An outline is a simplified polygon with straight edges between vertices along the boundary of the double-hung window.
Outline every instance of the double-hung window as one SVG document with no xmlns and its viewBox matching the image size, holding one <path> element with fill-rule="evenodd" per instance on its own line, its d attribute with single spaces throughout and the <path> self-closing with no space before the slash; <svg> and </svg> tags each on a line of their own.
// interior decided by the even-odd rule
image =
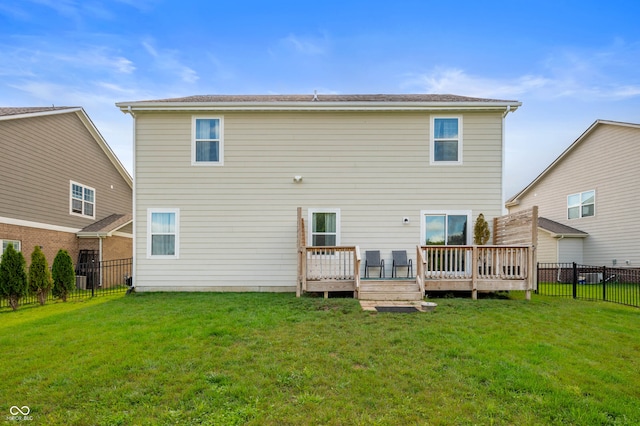
<svg viewBox="0 0 640 426">
<path fill-rule="evenodd" d="M 468 245 L 468 240 L 470 219 L 470 212 L 462 211 L 456 212 L 423 212 L 422 235 L 422 239 L 425 245 Z"/>
<path fill-rule="evenodd" d="M 4 253 L 4 252 L 7 248 L 9 245 L 13 245 L 13 248 L 17 251 L 21 251 L 21 243 L 19 240 L 15 240 L 1 239 L 0 241 L 2 248 L 2 252 L 0 252 L 0 254 Z"/>
<path fill-rule="evenodd" d="M 462 164 L 462 117 L 458 116 L 431 116 L 431 123 L 430 160 L 430 164 L 451 165 Z"/>
<path fill-rule="evenodd" d="M 147 242 L 147 258 L 170 259 L 177 259 L 179 254 L 179 209 L 148 209 Z"/>
<path fill-rule="evenodd" d="M 568 219 L 574 219 L 593 216 L 595 215 L 595 190 L 591 190 L 583 192 L 569 195 L 567 198 L 567 214 Z"/>
<path fill-rule="evenodd" d="M 192 122 L 192 165 L 223 165 L 224 152 L 223 133 L 223 117 L 193 117 Z"/>
<path fill-rule="evenodd" d="M 309 242 L 310 246 L 336 246 L 340 245 L 340 209 L 309 209 L 309 221 L 310 225 Z"/>
<path fill-rule="evenodd" d="M 95 189 L 79 183 L 71 181 L 70 184 L 70 213 L 74 215 L 83 216 L 89 218 L 95 219 Z"/>
</svg>

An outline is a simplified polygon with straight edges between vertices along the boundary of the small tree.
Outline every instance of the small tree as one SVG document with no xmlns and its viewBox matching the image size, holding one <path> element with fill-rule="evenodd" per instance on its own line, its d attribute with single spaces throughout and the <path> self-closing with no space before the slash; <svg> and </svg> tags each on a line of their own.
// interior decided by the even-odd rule
<svg viewBox="0 0 640 426">
<path fill-rule="evenodd" d="M 486 244 L 489 240 L 490 236 L 490 232 L 489 227 L 487 222 L 484 218 L 484 216 L 481 212 L 475 222 L 474 229 L 474 244 L 478 245 L 482 245 Z"/>
<path fill-rule="evenodd" d="M 0 293 L 3 297 L 7 298 L 12 309 L 17 310 L 20 298 L 25 296 L 27 292 L 27 275 L 25 270 L 26 264 L 25 260 L 21 252 L 15 250 L 12 244 L 9 244 L 4 252 L 0 261 Z"/>
<path fill-rule="evenodd" d="M 31 256 L 31 264 L 29 268 L 29 290 L 32 294 L 36 294 L 41 305 L 45 304 L 47 296 L 53 285 L 53 283 L 47 260 L 39 246 L 35 246 Z"/>
<path fill-rule="evenodd" d="M 60 298 L 66 302 L 68 293 L 72 291 L 75 285 L 75 274 L 72 260 L 69 254 L 66 250 L 60 249 L 57 254 L 52 265 L 53 291 L 53 295 Z"/>
</svg>

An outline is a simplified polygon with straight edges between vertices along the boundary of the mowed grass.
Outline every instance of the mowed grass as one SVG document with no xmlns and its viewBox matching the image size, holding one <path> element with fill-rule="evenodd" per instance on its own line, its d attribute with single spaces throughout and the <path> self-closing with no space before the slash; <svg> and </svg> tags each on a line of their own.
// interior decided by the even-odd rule
<svg viewBox="0 0 640 426">
<path fill-rule="evenodd" d="M 640 425 L 640 309 L 613 304 L 536 296 L 530 301 L 520 299 L 434 299 L 439 305 L 434 313 L 398 314 L 363 312 L 354 299 L 295 298 L 292 294 L 169 294 L 159 293 L 99 298 L 0 312 L 0 421 L 17 424 L 9 418 L 11 406 L 30 407 L 31 424 L 64 425 L 171 425 L 175 424 L 246 425 L 394 425 L 417 424 L 442 425 Z"/>
</svg>

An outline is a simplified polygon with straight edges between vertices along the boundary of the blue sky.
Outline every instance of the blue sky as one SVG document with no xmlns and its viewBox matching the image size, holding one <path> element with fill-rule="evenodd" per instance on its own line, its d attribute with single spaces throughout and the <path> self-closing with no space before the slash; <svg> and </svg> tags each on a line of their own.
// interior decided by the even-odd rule
<svg viewBox="0 0 640 426">
<path fill-rule="evenodd" d="M 640 2 L 628 1 L 444 1 L 297 1 L 43 0 L 0 0 L 0 106 L 82 106 L 126 167 L 132 169 L 132 120 L 114 107 L 115 102 L 207 94 L 348 93 L 444 93 L 522 101 L 524 106 L 506 118 L 506 196 L 511 196 L 530 182 L 596 119 L 640 123 Z"/>
</svg>

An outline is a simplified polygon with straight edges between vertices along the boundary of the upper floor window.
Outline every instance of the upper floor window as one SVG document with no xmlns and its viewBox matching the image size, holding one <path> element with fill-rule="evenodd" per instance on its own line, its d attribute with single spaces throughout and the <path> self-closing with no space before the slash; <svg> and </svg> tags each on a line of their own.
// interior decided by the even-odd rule
<svg viewBox="0 0 640 426">
<path fill-rule="evenodd" d="M 0 253 L 4 253 L 4 252 L 8 246 L 9 245 L 11 244 L 16 251 L 21 251 L 21 242 L 18 240 L 12 240 L 2 239 L 0 241 L 2 248 L 2 252 Z"/>
<path fill-rule="evenodd" d="M 95 189 L 75 182 L 71 181 L 70 186 L 71 190 L 70 203 L 70 214 L 77 215 L 95 219 Z"/>
<path fill-rule="evenodd" d="M 311 229 L 310 230 L 310 246 L 336 246 L 340 245 L 340 209 L 310 209 L 309 212 Z"/>
<path fill-rule="evenodd" d="M 568 219 L 573 219 L 594 216 L 595 214 L 595 191 L 591 190 L 580 193 L 572 194 L 567 197 Z"/>
<path fill-rule="evenodd" d="M 192 128 L 192 164 L 197 165 L 223 165 L 223 155 L 224 151 L 223 138 L 223 121 L 222 117 L 193 117 Z"/>
<path fill-rule="evenodd" d="M 179 252 L 179 209 L 148 209 L 147 258 L 177 259 Z"/>
<path fill-rule="evenodd" d="M 431 123 L 430 164 L 462 164 L 462 117 L 456 116 L 440 116 L 442 117 L 431 116 Z"/>
</svg>

